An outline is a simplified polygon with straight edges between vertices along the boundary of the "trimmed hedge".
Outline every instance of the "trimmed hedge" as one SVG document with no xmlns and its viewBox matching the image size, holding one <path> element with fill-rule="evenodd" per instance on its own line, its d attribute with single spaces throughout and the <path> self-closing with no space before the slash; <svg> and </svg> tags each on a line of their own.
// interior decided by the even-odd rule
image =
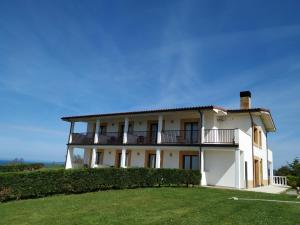
<svg viewBox="0 0 300 225">
<path fill-rule="evenodd" d="M 0 172 L 14 172 L 27 171 L 31 171 L 40 169 L 44 167 L 44 164 L 40 163 L 21 163 L 19 164 L 14 164 L 0 165 Z"/>
<path fill-rule="evenodd" d="M 62 169 L 58 170 L 46 170 L 27 172 L 5 173 L 0 174 L 0 201 L 4 201 L 31 198 L 36 198 L 56 194 L 82 193 L 108 189 L 118 189 L 144 187 L 167 186 L 197 185 L 200 183 L 201 175 L 199 171 L 193 170 L 171 169 L 158 169 L 136 168 L 121 169 L 117 168 L 102 168 L 100 169 L 80 169 L 66 170 Z"/>
</svg>

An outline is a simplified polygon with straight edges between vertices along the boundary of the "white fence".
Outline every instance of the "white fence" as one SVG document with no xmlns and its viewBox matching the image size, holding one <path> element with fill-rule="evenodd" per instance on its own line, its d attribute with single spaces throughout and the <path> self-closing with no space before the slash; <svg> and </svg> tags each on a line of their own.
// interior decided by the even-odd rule
<svg viewBox="0 0 300 225">
<path fill-rule="evenodd" d="M 285 176 L 273 176 L 273 183 L 274 185 L 287 186 L 287 177 Z"/>
</svg>

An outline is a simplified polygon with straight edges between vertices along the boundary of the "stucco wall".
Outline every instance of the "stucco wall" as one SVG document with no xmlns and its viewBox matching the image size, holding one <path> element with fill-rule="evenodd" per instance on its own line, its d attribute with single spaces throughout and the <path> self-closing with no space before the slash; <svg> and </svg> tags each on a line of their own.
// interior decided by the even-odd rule
<svg viewBox="0 0 300 225">
<path fill-rule="evenodd" d="M 115 164 L 115 158 L 116 150 L 106 149 L 105 151 L 104 149 L 103 163 L 104 165 L 109 166 L 114 166 Z"/>
<path fill-rule="evenodd" d="M 204 154 L 204 167 L 206 175 L 206 180 L 208 185 L 214 185 L 231 187 L 235 187 L 235 156 L 234 151 L 228 151 L 206 150 Z"/>
<path fill-rule="evenodd" d="M 131 150 L 131 163 L 130 167 L 144 167 L 145 155 L 145 150 L 141 150 L 137 149 L 139 150 Z"/>
<path fill-rule="evenodd" d="M 179 151 L 165 150 L 164 151 L 163 164 L 163 168 L 179 168 Z"/>
</svg>

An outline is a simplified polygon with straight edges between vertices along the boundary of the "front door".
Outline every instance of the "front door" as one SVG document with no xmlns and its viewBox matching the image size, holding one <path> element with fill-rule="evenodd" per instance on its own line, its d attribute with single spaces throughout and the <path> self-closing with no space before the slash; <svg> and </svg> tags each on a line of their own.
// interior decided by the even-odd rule
<svg viewBox="0 0 300 225">
<path fill-rule="evenodd" d="M 259 160 L 255 160 L 255 184 L 256 188 L 258 186 L 260 186 L 259 178 L 260 174 L 259 172 L 260 168 L 259 164 Z"/>
</svg>

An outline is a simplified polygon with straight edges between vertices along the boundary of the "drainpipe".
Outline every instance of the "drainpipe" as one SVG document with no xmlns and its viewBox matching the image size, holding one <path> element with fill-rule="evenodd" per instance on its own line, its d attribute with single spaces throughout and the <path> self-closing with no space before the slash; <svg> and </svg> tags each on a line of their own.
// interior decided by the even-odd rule
<svg viewBox="0 0 300 225">
<path fill-rule="evenodd" d="M 253 171 L 253 187 L 255 187 L 255 169 L 254 154 L 254 150 L 253 135 L 253 130 L 254 124 L 252 115 L 250 111 L 249 110 L 249 114 L 251 122 L 251 135 L 252 151 L 252 159 L 253 169 L 252 167 Z"/>
<path fill-rule="evenodd" d="M 198 153 L 199 172 L 201 173 L 202 163 L 201 164 L 202 160 L 201 156 L 202 154 L 202 134 L 203 118 L 203 112 L 200 110 L 198 111 L 200 116 L 199 133 L 198 132 L 199 138 L 198 136 L 199 144 L 199 149 Z M 202 179 L 203 174 L 201 174 L 201 178 Z M 200 186 L 201 184 L 201 180 L 200 181 Z"/>
</svg>

